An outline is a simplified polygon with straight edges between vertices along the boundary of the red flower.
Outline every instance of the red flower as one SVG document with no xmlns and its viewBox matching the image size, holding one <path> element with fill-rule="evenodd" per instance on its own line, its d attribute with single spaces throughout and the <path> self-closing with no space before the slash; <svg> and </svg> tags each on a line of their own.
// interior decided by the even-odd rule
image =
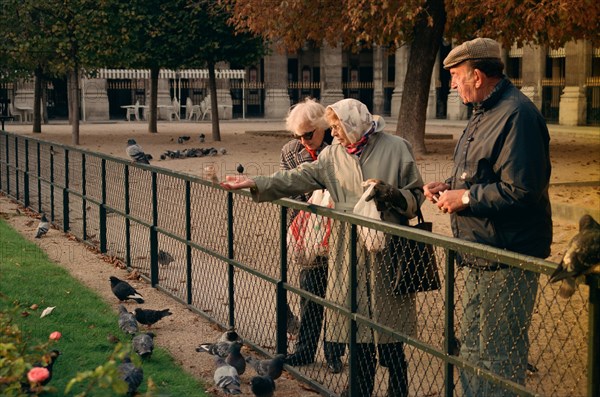
<svg viewBox="0 0 600 397">
<path fill-rule="evenodd" d="M 62 336 L 62 335 L 59 331 L 55 331 L 50 334 L 49 339 L 56 341 L 58 341 Z"/>
<path fill-rule="evenodd" d="M 49 376 L 49 371 L 47 368 L 41 367 L 34 367 L 28 372 L 27 376 L 28 380 L 32 383 L 38 383 L 42 382 L 48 378 Z"/>
</svg>

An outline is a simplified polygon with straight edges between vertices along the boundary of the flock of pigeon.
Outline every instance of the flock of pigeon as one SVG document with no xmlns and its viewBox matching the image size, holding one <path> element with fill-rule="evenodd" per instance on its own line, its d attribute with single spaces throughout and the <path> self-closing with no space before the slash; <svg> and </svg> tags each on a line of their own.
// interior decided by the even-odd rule
<svg viewBox="0 0 600 397">
<path fill-rule="evenodd" d="M 145 325 L 149 328 L 163 318 L 172 315 L 170 309 L 158 310 L 135 308 L 134 313 L 129 312 L 123 304 L 119 304 L 118 327 L 126 334 L 132 337 L 132 346 L 133 352 L 137 353 L 143 360 L 151 358 L 154 347 L 154 340 L 155 334 L 151 332 L 140 333 L 138 323 Z M 142 382 L 143 378 L 143 369 L 134 365 L 129 357 L 125 357 L 124 361 L 119 365 L 118 369 L 121 377 L 128 385 L 128 395 L 134 395 L 137 389 Z M 129 283 L 114 276 L 109 277 L 111 288 L 114 295 L 122 302 L 129 300 L 133 300 L 139 304 L 145 303 L 143 297 Z"/>
<path fill-rule="evenodd" d="M 214 375 L 214 381 L 217 387 L 226 394 L 241 394 L 241 384 L 240 375 L 244 374 L 247 366 L 252 367 L 257 375 L 252 378 L 250 382 L 252 392 L 255 396 L 264 397 L 270 397 L 274 395 L 275 385 L 275 380 L 279 378 L 282 374 L 285 361 L 285 356 L 280 354 L 271 359 L 259 359 L 249 356 L 244 358 L 241 352 L 242 345 L 242 341 L 236 331 L 232 330 L 228 330 L 214 343 L 206 343 L 199 345 L 196 349 L 197 352 L 206 352 L 214 356 L 216 368 Z"/>
<path fill-rule="evenodd" d="M 167 150 L 159 156 L 161 160 L 172 159 L 179 159 L 210 156 L 223 155 L 227 152 L 225 148 L 218 148 L 210 147 L 208 148 L 188 148 L 181 150 Z M 145 153 L 141 147 L 135 140 L 130 138 L 127 142 L 126 152 L 133 162 L 144 164 L 150 164 L 149 160 L 153 160 L 153 156 Z M 181 144 L 190 140 L 190 136 L 181 136 L 176 140 Z M 199 134 L 199 142 L 204 142 L 205 138 L 205 134 Z"/>
<path fill-rule="evenodd" d="M 253 394 L 260 397 L 272 397 L 275 389 L 275 380 L 281 376 L 285 360 L 285 355 L 277 355 L 272 359 L 258 359 L 251 357 L 243 358 L 241 351 L 243 342 L 235 330 L 228 330 L 214 343 L 203 343 L 196 348 L 196 352 L 207 352 L 215 357 L 216 369 L 214 375 L 215 384 L 226 394 L 241 394 L 241 385 L 240 376 L 245 372 L 247 364 L 256 370 L 257 375 L 252 378 L 250 383 Z M 124 305 L 120 303 L 118 323 L 120 329 L 126 334 L 132 337 L 132 350 L 144 359 L 149 359 L 153 353 L 155 333 L 150 332 L 140 333 L 138 323 L 145 325 L 149 328 L 163 318 L 172 314 L 169 309 L 159 310 L 136 308 L 133 313 L 128 311 Z M 144 304 L 144 298 L 136 289 L 127 282 L 112 275 L 109 279 L 113 293 L 121 302 L 132 300 L 140 304 Z M 128 385 L 129 389 L 128 394 L 133 395 L 143 380 L 143 369 L 136 367 L 128 358 L 119 367 L 121 377 Z M 164 251 L 159 251 L 159 260 L 164 265 L 173 261 L 172 256 Z"/>
</svg>

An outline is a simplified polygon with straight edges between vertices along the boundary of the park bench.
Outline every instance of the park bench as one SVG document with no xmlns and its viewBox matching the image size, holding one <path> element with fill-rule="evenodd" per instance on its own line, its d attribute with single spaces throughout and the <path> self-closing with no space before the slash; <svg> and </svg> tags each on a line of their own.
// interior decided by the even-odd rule
<svg viewBox="0 0 600 397">
<path fill-rule="evenodd" d="M 5 98 L 0 98 L 0 114 L 1 130 L 4 130 L 4 127 L 5 121 L 14 119 L 14 116 L 11 115 L 9 110 L 10 100 L 11 99 Z"/>
</svg>

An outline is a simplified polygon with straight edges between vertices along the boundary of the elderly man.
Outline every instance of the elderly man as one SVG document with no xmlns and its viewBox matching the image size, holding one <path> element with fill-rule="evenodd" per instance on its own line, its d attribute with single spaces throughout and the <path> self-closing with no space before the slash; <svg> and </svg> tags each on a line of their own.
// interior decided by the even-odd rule
<svg viewBox="0 0 600 397">
<path fill-rule="evenodd" d="M 424 186 L 425 196 L 437 205 L 440 210 L 451 215 L 452 230 L 455 237 L 545 259 L 549 255 L 552 238 L 551 210 L 548 193 L 551 168 L 549 153 L 549 135 L 545 121 L 536 106 L 504 77 L 499 44 L 488 38 L 478 38 L 454 48 L 444 60 L 444 67 L 449 70 L 452 78 L 451 88 L 456 89 L 463 103 L 473 105 L 473 114 L 455 149 L 453 175 L 445 182 L 431 182 Z M 529 346 L 528 331 L 538 286 L 538 274 L 462 254 L 458 259 L 465 272 L 465 287 L 463 295 L 464 315 L 461 323 L 462 343 L 460 355 L 475 365 L 489 370 L 505 379 L 524 384 Z M 464 370 L 461 374 L 462 386 L 466 396 L 504 396 L 511 395 L 508 391 L 478 377 L 472 371 Z"/>
</svg>

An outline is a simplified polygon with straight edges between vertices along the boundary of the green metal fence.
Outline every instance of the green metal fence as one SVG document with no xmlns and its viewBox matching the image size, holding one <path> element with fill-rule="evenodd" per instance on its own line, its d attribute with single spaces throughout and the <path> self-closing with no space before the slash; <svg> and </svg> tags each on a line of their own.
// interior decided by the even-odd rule
<svg viewBox="0 0 600 397">
<path fill-rule="evenodd" d="M 558 297 L 558 286 L 547 282 L 548 276 L 557 267 L 554 263 L 405 227 L 369 220 L 329 209 L 310 207 L 311 211 L 332 219 L 336 230 L 348 230 L 351 243 L 346 247 L 350 260 L 346 274 L 329 274 L 328 293 L 335 298 L 335 276 L 350 282 L 349 300 L 343 304 L 312 294 L 299 287 L 299 268 L 288 263 L 287 229 L 292 210 L 308 209 L 306 204 L 285 199 L 272 203 L 255 204 L 245 192 L 235 193 L 227 192 L 205 180 L 155 167 L 133 164 L 122 159 L 4 132 L 0 133 L 0 192 L 39 213 L 46 213 L 56 226 L 106 254 L 122 260 L 129 269 L 135 269 L 154 286 L 208 319 L 225 327 L 234 326 L 248 344 L 269 355 L 294 351 L 294 339 L 290 336 L 288 308 L 298 317 L 301 298 L 325 306 L 325 327 L 340 327 L 326 318 L 333 314 L 349 320 L 349 345 L 343 358 L 344 370 L 336 375 L 328 371 L 323 353 L 323 335 L 317 335 L 319 342 L 314 364 L 286 368 L 325 395 L 339 395 L 348 388 L 351 396 L 362 396 L 357 375 L 360 364 L 356 344 L 359 326 L 403 343 L 408 367 L 408 386 L 410 396 L 464 395 L 458 373 L 464 371 L 501 385 L 508 391 L 525 396 L 599 396 L 600 284 L 598 277 L 590 276 L 569 301 Z M 532 321 L 527 331 L 530 340 L 529 363 L 534 371 L 528 375 L 524 386 L 490 371 L 470 364 L 454 351 L 462 319 L 463 272 L 455 264 L 456 254 L 475 256 L 541 274 Z M 434 244 L 443 289 L 415 294 L 416 314 L 415 319 L 401 318 L 401 311 L 392 305 L 387 314 L 405 323 L 412 320 L 412 333 L 374 320 L 373 313 L 358 313 L 356 307 L 365 298 L 356 286 L 364 281 L 365 270 L 357 266 L 357 257 L 364 254 L 356 236 L 359 225 L 408 239 Z M 377 365 L 373 395 L 388 395 L 388 369 Z M 169 252 L 174 259 L 172 263 L 161 261 L 160 251 Z"/>
</svg>

